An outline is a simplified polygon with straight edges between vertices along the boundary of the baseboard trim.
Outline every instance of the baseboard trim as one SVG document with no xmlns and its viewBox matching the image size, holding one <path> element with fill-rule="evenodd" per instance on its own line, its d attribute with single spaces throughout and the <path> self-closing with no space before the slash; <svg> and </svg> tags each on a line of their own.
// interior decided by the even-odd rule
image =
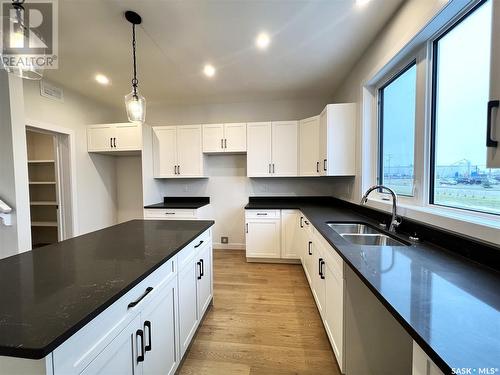
<svg viewBox="0 0 500 375">
<path fill-rule="evenodd" d="M 233 243 L 223 244 L 219 242 L 213 242 L 213 249 L 217 249 L 236 250 L 244 250 L 247 248 L 246 247 L 244 243 Z"/>
<path fill-rule="evenodd" d="M 247 262 L 252 263 L 272 263 L 293 264 L 301 264 L 301 263 L 300 259 L 292 259 L 272 258 L 262 258 L 246 257 Z"/>
</svg>

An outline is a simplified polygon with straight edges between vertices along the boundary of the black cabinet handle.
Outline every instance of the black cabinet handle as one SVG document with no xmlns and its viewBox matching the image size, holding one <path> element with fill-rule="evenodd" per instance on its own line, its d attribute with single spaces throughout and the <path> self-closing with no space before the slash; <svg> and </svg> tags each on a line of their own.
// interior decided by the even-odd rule
<svg viewBox="0 0 500 375">
<path fill-rule="evenodd" d="M 136 331 L 136 338 L 139 337 L 140 337 L 141 345 L 140 344 L 141 354 L 137 356 L 137 363 L 143 362 L 144 360 L 144 335 L 143 330 L 140 329 Z M 138 346 L 137 353 L 138 353 L 139 353 L 139 348 Z"/>
<path fill-rule="evenodd" d="M 266 216 L 269 214 L 265 213 L 257 213 L 257 216 Z"/>
<path fill-rule="evenodd" d="M 113 138 L 113 142 L 115 149 L 117 147 L 116 144 L 116 138 Z"/>
<path fill-rule="evenodd" d="M 134 307 L 140 303 L 142 299 L 144 299 L 153 289 L 153 287 L 147 287 L 144 293 L 136 300 L 128 304 L 128 308 L 130 308 Z"/>
<path fill-rule="evenodd" d="M 180 175 L 181 174 L 180 169 L 180 165 L 177 166 L 178 174 Z"/>
<path fill-rule="evenodd" d="M 301 215 L 300 220 L 300 227 L 303 228 L 304 227 L 303 224 L 303 218 Z"/>
<path fill-rule="evenodd" d="M 319 173 L 319 161 L 317 161 L 316 166 L 317 173 Z"/>
<path fill-rule="evenodd" d="M 113 148 L 113 140 L 114 139 L 110 138 L 110 147 Z"/>
<path fill-rule="evenodd" d="M 227 139 L 224 139 L 224 148 L 227 149 Z"/>
<path fill-rule="evenodd" d="M 246 223 L 246 233 L 248 233 L 248 223 Z"/>
<path fill-rule="evenodd" d="M 492 100 L 488 102 L 487 124 L 486 146 L 487 147 L 492 147 L 496 148 L 498 145 L 498 141 L 493 139 L 491 134 L 492 132 L 492 121 L 493 123 L 492 114 L 493 108 L 499 108 L 500 104 L 500 100 Z"/>
<path fill-rule="evenodd" d="M 148 343 L 144 348 L 145 352 L 150 351 L 151 351 L 152 347 L 152 330 L 151 321 L 145 321 L 144 324 L 144 332 L 146 332 L 146 328 L 148 328 Z"/>
<path fill-rule="evenodd" d="M 200 275 L 202 278 L 204 275 L 204 260 L 202 259 L 200 259 L 201 266 L 201 270 Z"/>
<path fill-rule="evenodd" d="M 269 164 L 269 175 L 271 172 L 271 164 Z"/>
<path fill-rule="evenodd" d="M 312 255 L 311 249 L 312 241 L 308 241 L 308 254 L 311 255 Z"/>
<path fill-rule="evenodd" d="M 197 262 L 197 264 L 199 268 L 199 273 L 197 277 L 198 280 L 200 280 L 202 276 L 201 271 L 202 273 L 201 268 L 201 262 Z"/>
<path fill-rule="evenodd" d="M 322 258 L 319 258 L 318 261 L 318 275 L 322 276 L 321 275 L 321 266 Z"/>
<path fill-rule="evenodd" d="M 224 141 L 225 140 L 221 139 L 221 149 L 225 148 L 224 147 Z"/>
<path fill-rule="evenodd" d="M 327 164 L 327 159 L 324 159 L 323 163 L 323 167 L 324 171 L 327 171 L 326 162 Z"/>
<path fill-rule="evenodd" d="M 272 167 L 272 173 L 275 173 L 275 165 L 273 162 Z"/>
<path fill-rule="evenodd" d="M 320 257 L 319 262 L 319 274 L 321 278 L 321 279 L 325 279 L 325 277 L 323 273 L 323 266 L 325 263 L 322 257 L 321 259 Z"/>
<path fill-rule="evenodd" d="M 304 220 L 304 223 L 307 225 L 309 225 L 309 222 L 306 220 Z"/>
<path fill-rule="evenodd" d="M 196 244 L 194 247 L 195 248 L 197 248 L 202 245 L 204 241 L 202 239 L 197 246 Z"/>
</svg>

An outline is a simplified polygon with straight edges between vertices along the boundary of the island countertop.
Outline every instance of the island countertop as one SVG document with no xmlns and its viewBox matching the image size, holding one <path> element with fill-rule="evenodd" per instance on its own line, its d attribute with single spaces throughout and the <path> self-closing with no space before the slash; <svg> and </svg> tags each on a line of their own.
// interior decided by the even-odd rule
<svg viewBox="0 0 500 375">
<path fill-rule="evenodd" d="M 214 221 L 193 221 L 133 220 L 124 223 L 0 260 L 0 282 L 2 286 L 0 293 L 0 355 L 36 359 L 43 358 L 178 252 L 198 236 L 213 225 Z"/>
</svg>

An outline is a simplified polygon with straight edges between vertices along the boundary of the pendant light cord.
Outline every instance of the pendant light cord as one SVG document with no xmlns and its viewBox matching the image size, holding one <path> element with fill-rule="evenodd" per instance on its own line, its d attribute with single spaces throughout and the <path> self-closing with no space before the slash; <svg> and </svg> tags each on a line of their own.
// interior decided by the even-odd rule
<svg viewBox="0 0 500 375">
<path fill-rule="evenodd" d="M 133 47 L 133 76 L 132 83 L 134 95 L 135 98 L 137 98 L 137 89 L 138 83 L 137 76 L 136 55 L 136 41 L 135 24 L 133 24 L 133 33 L 132 31 L 133 37 L 132 45 Z"/>
</svg>

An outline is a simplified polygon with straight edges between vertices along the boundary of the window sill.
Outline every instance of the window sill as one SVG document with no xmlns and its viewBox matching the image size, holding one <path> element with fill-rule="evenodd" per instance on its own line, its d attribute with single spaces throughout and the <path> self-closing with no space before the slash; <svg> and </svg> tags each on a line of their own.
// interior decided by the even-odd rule
<svg viewBox="0 0 500 375">
<path fill-rule="evenodd" d="M 401 216 L 427 223 L 446 229 L 500 245 L 500 239 L 498 233 L 500 226 L 500 218 L 491 215 L 464 211 L 459 209 L 431 206 L 418 206 L 406 203 L 398 203 L 398 214 Z M 368 201 L 368 206 L 388 212 L 392 211 L 392 202 L 376 198 L 370 198 Z"/>
</svg>

